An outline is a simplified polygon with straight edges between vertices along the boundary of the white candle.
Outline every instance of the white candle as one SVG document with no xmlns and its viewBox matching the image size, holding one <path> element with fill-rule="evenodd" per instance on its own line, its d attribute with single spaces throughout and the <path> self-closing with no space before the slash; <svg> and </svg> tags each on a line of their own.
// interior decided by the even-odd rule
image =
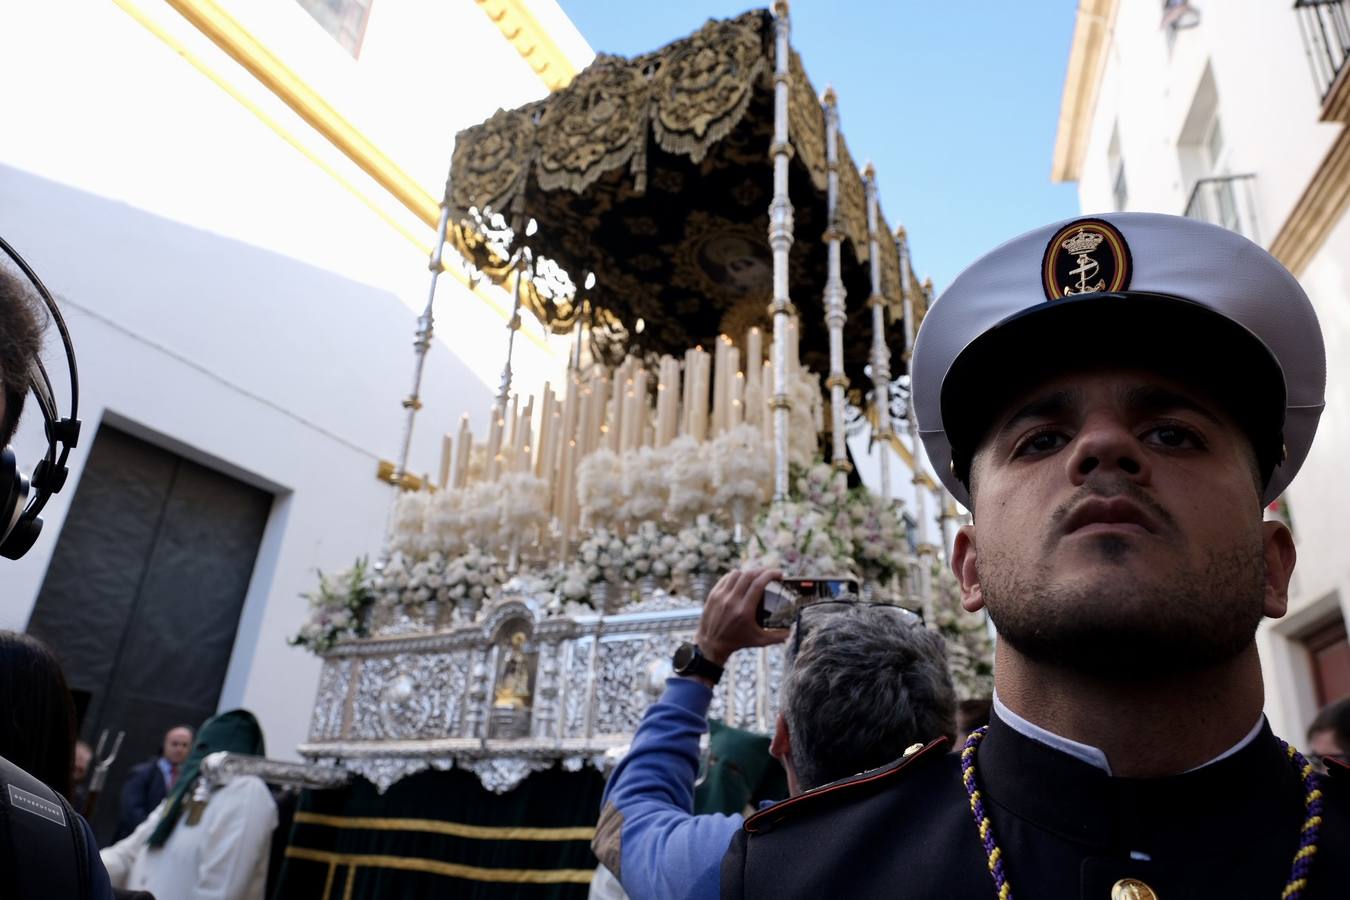
<svg viewBox="0 0 1350 900">
<path fill-rule="evenodd" d="M 457 455 L 455 460 L 453 486 L 457 488 L 466 487 L 473 443 L 468 414 L 464 413 L 461 418 L 457 444 Z"/>
<path fill-rule="evenodd" d="M 443 437 L 438 482 L 441 489 L 450 488 L 450 478 L 453 443 L 452 436 L 447 432 Z"/>
</svg>

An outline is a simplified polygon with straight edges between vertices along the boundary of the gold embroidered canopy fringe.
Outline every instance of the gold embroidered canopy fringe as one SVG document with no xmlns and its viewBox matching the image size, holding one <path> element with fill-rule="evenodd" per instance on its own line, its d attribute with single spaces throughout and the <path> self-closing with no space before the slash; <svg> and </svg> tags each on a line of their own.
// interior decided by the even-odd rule
<svg viewBox="0 0 1350 900">
<path fill-rule="evenodd" d="M 633 60 L 602 54 L 566 87 L 545 99 L 495 116 L 457 135 L 446 196 L 451 225 L 447 237 L 462 255 L 491 279 L 515 289 L 509 256 L 524 242 L 538 265 L 521 289 L 521 304 L 555 333 L 568 333 L 582 320 L 592 328 L 592 349 L 611 363 L 629 352 L 676 354 L 752 325 L 767 325 L 773 291 L 767 208 L 772 194 L 775 47 L 772 15 L 754 10 L 731 20 L 711 20 L 691 36 Z M 840 135 L 838 146 L 838 196 L 834 223 L 828 222 L 826 126 L 821 103 L 796 53 L 790 53 L 787 76 L 793 239 L 789 260 L 791 296 L 803 319 L 801 362 L 820 374 L 830 371 L 827 332 L 821 327 L 827 271 L 826 238 L 837 231 L 844 247 L 841 275 L 846 291 L 845 372 L 854 386 L 866 385 L 871 323 L 867 201 L 863 180 Z M 900 256 L 885 239 L 879 257 L 889 346 L 903 346 L 903 300 Z M 911 296 L 916 324 L 926 309 L 926 297 Z M 904 373 L 903 354 L 896 353 L 891 372 Z M 524 225 L 533 218 L 539 228 L 527 238 Z M 877 232 L 890 233 L 880 213 Z M 594 287 L 583 287 L 594 272 Z"/>
</svg>

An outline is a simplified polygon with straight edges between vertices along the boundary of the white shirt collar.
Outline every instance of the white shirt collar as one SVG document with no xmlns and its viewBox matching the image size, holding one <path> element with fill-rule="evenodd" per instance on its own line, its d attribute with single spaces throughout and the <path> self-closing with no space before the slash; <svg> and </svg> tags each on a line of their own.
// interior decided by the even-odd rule
<svg viewBox="0 0 1350 900">
<path fill-rule="evenodd" d="M 995 692 L 993 699 L 993 708 L 998 717 L 1011 728 L 1026 737 L 1067 754 L 1103 771 L 1108 775 L 1112 774 L 1108 759 L 1103 750 L 1053 733 L 1029 721 L 1011 710 L 1003 703 Z M 1265 723 L 1265 716 L 1261 714 L 1247 735 L 1227 750 L 1205 763 L 1186 771 L 1191 772 L 1214 764 L 1235 754 L 1243 749 L 1257 737 Z"/>
</svg>

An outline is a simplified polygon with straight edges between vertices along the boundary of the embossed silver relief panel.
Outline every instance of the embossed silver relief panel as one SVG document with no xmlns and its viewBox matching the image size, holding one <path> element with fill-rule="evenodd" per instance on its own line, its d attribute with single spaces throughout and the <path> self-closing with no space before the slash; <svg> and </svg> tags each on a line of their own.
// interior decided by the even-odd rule
<svg viewBox="0 0 1350 900">
<path fill-rule="evenodd" d="M 650 600 L 628 606 L 619 615 L 537 619 L 539 605 L 508 598 L 484 608 L 475 622 L 432 634 L 345 642 L 327 657 L 312 719 L 311 742 L 301 749 L 306 757 L 331 758 L 374 781 L 381 790 L 419 770 L 457 766 L 473 770 L 490 790 L 508 790 L 532 772 L 562 761 L 572 770 L 583 765 L 604 766 L 619 758 L 612 753 L 628 744 L 648 705 L 661 695 L 674 649 L 694 634 L 701 609 L 686 599 L 659 593 Z M 782 668 L 781 647 L 738 652 L 714 696 L 709 714 L 739 727 L 766 733 L 772 729 Z M 518 738 L 484 740 L 502 703 L 501 656 L 514 628 L 515 619 L 534 635 L 521 651 L 537 654 L 537 668 L 530 687 L 528 733 Z M 344 731 L 344 708 L 352 710 Z"/>
<path fill-rule="evenodd" d="M 326 660 L 322 668 L 311 722 L 310 741 L 336 740 L 342 736 L 343 714 L 350 687 L 349 683 L 353 664 L 351 659 L 338 658 Z"/>
<path fill-rule="evenodd" d="M 588 696 L 590 685 L 591 658 L 596 640 L 588 636 L 569 642 L 566 646 L 565 678 L 561 689 L 564 721 L 563 734 L 564 738 L 586 738 Z"/>
</svg>

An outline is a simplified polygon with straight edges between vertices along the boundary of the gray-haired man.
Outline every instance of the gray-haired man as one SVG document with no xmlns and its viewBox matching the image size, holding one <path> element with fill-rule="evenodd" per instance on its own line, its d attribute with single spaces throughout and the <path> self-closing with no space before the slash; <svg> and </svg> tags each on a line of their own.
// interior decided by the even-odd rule
<svg viewBox="0 0 1350 900">
<path fill-rule="evenodd" d="M 775 571 L 746 571 L 726 574 L 709 596 L 694 643 L 677 652 L 677 676 L 669 680 L 665 695 L 647 711 L 629 752 L 607 785 L 593 848 L 603 864 L 617 875 L 632 900 L 654 897 L 717 898 L 721 859 L 743 821 L 741 815 L 692 814 L 700 735 L 707 729 L 707 710 L 723 666 L 737 649 L 789 641 L 776 730 L 769 750 L 786 768 L 790 794 L 827 790 L 830 783 L 896 762 L 908 751 L 952 735 L 955 700 L 941 639 L 900 607 L 835 601 L 804 607 L 792 631 L 760 628 L 754 615 L 766 585 L 781 576 Z"/>
</svg>

